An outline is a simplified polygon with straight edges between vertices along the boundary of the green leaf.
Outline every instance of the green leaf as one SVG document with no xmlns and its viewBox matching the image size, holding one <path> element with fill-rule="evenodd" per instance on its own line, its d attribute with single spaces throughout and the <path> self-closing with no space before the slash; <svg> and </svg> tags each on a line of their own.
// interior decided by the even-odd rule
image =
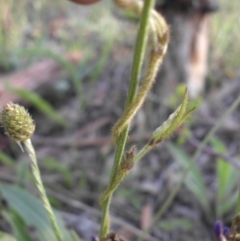
<svg viewBox="0 0 240 241">
<path fill-rule="evenodd" d="M 74 67 L 70 61 L 64 58 L 59 54 L 52 51 L 48 49 L 36 48 L 28 48 L 20 51 L 20 55 L 23 56 L 25 55 L 38 57 L 42 56 L 53 59 L 55 61 L 61 65 L 63 69 L 65 69 L 71 76 L 71 80 L 73 83 L 74 89 L 75 89 L 78 96 L 79 102 L 79 109 L 81 106 L 83 102 L 84 104 L 84 100 L 82 96 L 82 92 L 81 83 L 80 81 L 81 77 L 79 77 L 77 69 Z"/>
<path fill-rule="evenodd" d="M 14 93 L 24 99 L 28 101 L 33 105 L 39 110 L 50 118 L 55 121 L 59 124 L 63 126 L 65 126 L 67 125 L 65 121 L 53 107 L 45 100 L 38 95 L 32 92 L 25 89 L 15 88 L 8 86 L 5 88 L 10 92 Z"/>
<path fill-rule="evenodd" d="M 17 241 L 15 238 L 7 234 L 0 231 L 0 240 L 3 241 Z"/>
<path fill-rule="evenodd" d="M 221 216 L 222 216 L 230 210 L 236 205 L 238 197 L 238 193 L 236 192 L 232 194 L 227 197 L 223 200 L 222 199 L 221 205 L 219 202 L 218 206 L 219 204 L 218 211 L 218 215 Z"/>
<path fill-rule="evenodd" d="M 116 191 L 116 197 L 121 199 L 122 198 L 126 198 L 130 203 L 134 209 L 135 210 L 138 212 L 140 212 L 142 209 L 141 201 L 142 201 L 140 197 L 137 194 L 135 190 L 131 189 L 122 188 L 118 188 Z"/>
<path fill-rule="evenodd" d="M 79 181 L 78 186 L 79 190 L 83 190 L 86 189 L 87 182 L 86 173 L 85 175 L 84 171 L 79 170 L 79 175 L 78 173 L 79 179 Z"/>
<path fill-rule="evenodd" d="M 73 241 L 82 241 L 80 237 L 78 236 L 74 230 L 69 231 L 71 232 L 71 234 Z"/>
<path fill-rule="evenodd" d="M 192 110 L 187 111 L 188 101 L 188 93 L 186 88 L 185 91 L 184 97 L 182 103 L 169 117 L 164 123 L 153 132 L 152 139 L 150 142 L 152 146 L 152 144 L 161 142 L 166 139 L 170 137 L 173 132 L 186 121 L 187 118 L 191 115 L 195 108 L 190 109 Z"/>
<path fill-rule="evenodd" d="M 37 198 L 33 196 L 28 192 L 20 187 L 8 185 L 0 185 L 0 190 L 2 195 L 6 200 L 11 208 L 15 210 L 19 214 L 26 224 L 26 225 L 35 227 L 37 233 L 41 240 L 48 241 L 57 241 L 57 240 L 53 231 L 50 223 L 49 218 L 45 210 L 41 201 Z M 55 215 L 64 240 L 65 241 L 73 241 L 69 231 L 66 229 L 62 219 L 58 214 L 59 213 L 54 212 Z"/>
<path fill-rule="evenodd" d="M 14 160 L 3 152 L 1 150 L 0 152 L 0 162 L 7 166 L 11 167 L 15 167 L 15 165 L 16 165 Z"/>
<path fill-rule="evenodd" d="M 203 180 L 202 175 L 198 169 L 194 164 L 188 174 L 188 176 L 185 180 L 185 184 L 188 189 L 192 192 L 199 201 L 205 210 L 209 212 L 210 208 L 207 198 L 207 193 L 205 184 Z M 179 148 L 173 145 L 168 143 L 167 147 L 177 162 L 179 162 L 184 168 L 188 168 L 191 164 L 190 165 L 191 161 L 190 157 Z"/>
<path fill-rule="evenodd" d="M 5 210 L 3 213 L 4 216 L 9 223 L 10 223 L 13 230 L 14 235 L 17 239 L 19 241 L 33 241 L 33 239 L 29 236 L 26 225 L 22 219 L 16 211 L 10 208 L 11 209 L 6 212 Z"/>
<path fill-rule="evenodd" d="M 29 181 L 32 182 L 33 180 L 32 172 L 29 172 L 29 162 L 24 159 L 19 162 L 18 162 L 17 166 L 15 170 L 16 170 L 16 174 L 21 184 L 21 180 Z"/>
<path fill-rule="evenodd" d="M 160 228 L 166 231 L 170 232 L 174 230 L 179 229 L 191 230 L 193 227 L 193 222 L 187 219 L 181 218 L 172 218 L 168 220 L 161 221 L 159 227 L 160 225 Z"/>
<path fill-rule="evenodd" d="M 217 179 L 218 183 L 217 196 L 217 211 L 218 215 L 222 215 L 226 212 L 229 211 L 236 202 L 237 198 L 232 198 L 236 195 L 233 195 L 235 189 L 237 185 L 239 179 L 238 170 L 225 160 L 221 158 L 218 158 L 216 163 L 217 167 Z M 215 137 L 211 137 L 209 141 L 215 151 L 221 154 L 225 154 L 227 153 L 227 149 L 223 142 Z"/>
<path fill-rule="evenodd" d="M 46 157 L 48 158 L 45 158 L 44 162 L 41 162 L 41 166 L 48 168 L 50 170 L 55 171 L 61 173 L 64 177 L 65 181 L 69 187 L 72 183 L 72 179 L 71 174 L 68 168 L 64 165 L 63 164 L 58 162 L 58 161 L 51 157 Z"/>
</svg>

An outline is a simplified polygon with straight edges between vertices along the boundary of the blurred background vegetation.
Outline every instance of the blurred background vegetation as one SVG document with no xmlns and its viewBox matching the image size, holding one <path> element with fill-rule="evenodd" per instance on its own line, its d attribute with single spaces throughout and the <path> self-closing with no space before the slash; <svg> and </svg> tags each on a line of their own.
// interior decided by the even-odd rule
<svg viewBox="0 0 240 241">
<path fill-rule="evenodd" d="M 62 228 L 74 229 L 83 240 L 90 240 L 92 236 L 98 234 L 101 211 L 98 202 L 99 196 L 107 183 L 114 155 L 114 146 L 111 140 L 110 132 L 114 123 L 121 114 L 123 106 L 129 78 L 135 36 L 138 22 L 135 17 L 114 7 L 112 1 L 105 1 L 89 6 L 79 6 L 65 0 L 41 0 L 37 1 L 23 0 L 0 0 L 0 92 L 2 100 L 1 107 L 9 100 L 20 102 L 27 107 L 35 120 L 37 127 L 33 142 L 35 144 L 44 182 L 52 204 L 58 213 Z M 199 103 L 199 107 L 193 117 L 173 138 L 150 154 L 137 166 L 121 186 L 113 198 L 112 213 L 113 228 L 129 240 L 134 240 L 142 235 L 142 230 L 148 227 L 152 220 L 157 220 L 151 227 L 146 240 L 213 240 L 212 227 L 216 219 L 222 219 L 228 224 L 231 220 L 236 208 L 239 177 L 240 138 L 239 131 L 240 109 L 238 108 L 227 118 L 216 133 L 210 139 L 185 180 L 184 185 L 163 215 L 158 212 L 181 179 L 182 173 L 192 160 L 193 155 L 206 135 L 239 95 L 240 87 L 239 69 L 240 59 L 240 1 L 219 0 L 219 11 L 211 16 L 211 31 L 209 61 L 205 92 Z M 54 240 L 45 214 L 37 198 L 37 191 L 33 185 L 27 157 L 14 143 L 5 136 L 2 129 L 0 140 L 0 182 L 1 200 L 0 231 L 15 235 L 18 241 L 40 240 L 49 241 Z M 148 141 L 149 136 L 153 130 L 149 130 L 146 123 L 150 121 L 142 110 L 134 121 L 129 141 L 140 147 Z M 163 108 L 169 115 L 182 97 L 182 83 L 173 87 L 173 99 L 161 100 L 150 94 L 148 101 Z"/>
<path fill-rule="evenodd" d="M 220 69 L 225 71 L 222 71 L 223 76 L 232 79 L 236 77 L 239 73 L 239 57 L 235 55 L 239 48 L 237 42 L 239 39 L 240 19 L 239 18 L 239 2 L 235 1 L 230 3 L 225 0 L 219 0 L 219 12 L 212 17 L 212 21 L 211 42 L 212 48 L 210 54 L 210 62 L 209 76 L 216 82 L 221 82 L 221 73 Z"/>
</svg>

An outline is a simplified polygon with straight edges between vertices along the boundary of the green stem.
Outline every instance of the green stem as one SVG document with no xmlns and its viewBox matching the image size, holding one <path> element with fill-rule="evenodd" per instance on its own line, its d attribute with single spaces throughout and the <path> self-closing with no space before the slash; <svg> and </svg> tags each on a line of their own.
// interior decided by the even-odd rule
<svg viewBox="0 0 240 241">
<path fill-rule="evenodd" d="M 153 147 L 148 145 L 148 144 L 144 146 L 138 153 L 134 158 L 133 162 L 136 163 L 144 157 L 142 156 L 145 156 Z"/>
<path fill-rule="evenodd" d="M 160 210 L 158 211 L 153 220 L 149 226 L 145 231 L 145 233 L 148 233 L 153 225 L 156 223 L 168 208 L 171 204 L 174 199 L 182 186 L 189 172 L 192 168 L 196 161 L 199 157 L 202 151 L 212 135 L 217 131 L 223 122 L 227 117 L 231 115 L 231 114 L 237 107 L 240 103 L 240 94 L 238 97 L 230 107 L 219 120 L 216 124 L 209 132 L 199 146 L 192 159 L 192 160 L 189 165 L 185 170 L 179 183 L 174 189 L 169 196 L 163 205 L 162 205 Z M 142 241 L 144 237 L 140 236 L 137 241 Z M 240 195 L 239 197 L 238 208 L 240 208 Z"/>
<path fill-rule="evenodd" d="M 151 12 L 154 2 L 154 0 L 149 0 L 144 2 L 143 10 L 141 15 L 140 24 L 137 36 L 135 48 L 134 53 L 133 63 L 130 81 L 128 91 L 127 99 L 125 107 L 132 103 L 135 97 L 139 81 L 143 60 L 144 55 L 146 47 L 148 32 L 149 20 Z M 114 162 L 109 184 L 113 182 L 122 159 L 126 143 L 129 130 L 129 125 L 123 130 L 123 131 L 119 138 L 116 151 Z M 104 202 L 102 206 L 103 212 L 103 216 L 101 222 L 100 234 L 100 238 L 104 238 L 107 234 L 109 230 L 109 220 L 110 222 L 109 214 L 109 210 L 111 201 L 112 193 L 108 199 Z"/>
<path fill-rule="evenodd" d="M 23 142 L 26 148 L 28 154 L 31 160 L 31 166 L 32 170 L 36 185 L 39 191 L 40 195 L 41 198 L 48 215 L 55 234 L 58 241 L 63 241 L 57 222 L 50 204 L 45 191 L 42 181 L 39 168 L 38 167 L 37 160 L 34 148 L 32 144 L 30 139 L 27 140 Z"/>
</svg>

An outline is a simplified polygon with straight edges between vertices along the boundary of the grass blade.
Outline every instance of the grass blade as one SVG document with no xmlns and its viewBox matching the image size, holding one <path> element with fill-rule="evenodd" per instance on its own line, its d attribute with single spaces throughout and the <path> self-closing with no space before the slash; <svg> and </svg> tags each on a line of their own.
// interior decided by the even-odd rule
<svg viewBox="0 0 240 241">
<path fill-rule="evenodd" d="M 202 177 L 202 175 L 196 166 L 193 166 L 189 172 L 188 177 L 189 178 L 185 179 L 185 184 L 188 189 L 192 192 L 199 201 L 205 210 L 207 211 L 211 210 L 208 202 L 206 198 L 207 194 L 206 191 L 206 187 Z M 169 150 L 175 159 L 177 161 L 186 169 L 189 165 L 191 161 L 190 157 L 187 156 L 181 149 L 176 146 L 172 144 L 167 144 L 167 146 Z"/>
<path fill-rule="evenodd" d="M 17 239 L 19 241 L 33 241 L 33 240 L 29 235 L 27 231 L 27 228 L 24 222 L 17 212 L 10 208 L 11 209 L 7 212 L 3 212 L 4 217 L 6 218 L 9 223 L 10 223 L 13 230 L 14 235 Z"/>
<path fill-rule="evenodd" d="M 7 86 L 6 89 L 10 92 L 14 93 L 24 99 L 28 101 L 43 113 L 53 120 L 57 122 L 59 124 L 63 126 L 67 126 L 66 122 L 65 121 L 53 107 L 45 100 L 38 95 L 34 93 L 24 89 L 13 88 L 9 86 Z"/>
<path fill-rule="evenodd" d="M 2 163 L 7 166 L 11 167 L 15 167 L 15 165 L 16 165 L 14 160 L 3 152 L 1 150 L 0 153 L 0 163 Z"/>
<path fill-rule="evenodd" d="M 18 240 L 17 240 L 13 237 L 7 234 L 0 231 L 0 240 L 3 241 L 20 241 Z"/>
<path fill-rule="evenodd" d="M 225 160 L 221 158 L 218 158 L 216 163 L 217 167 L 217 180 L 218 184 L 217 195 L 217 212 L 218 216 L 222 215 L 231 209 L 232 207 L 236 202 L 236 195 L 232 194 L 236 188 L 239 179 L 238 174 L 238 170 Z M 226 154 L 227 152 L 227 148 L 222 141 L 218 139 L 215 137 L 211 137 L 209 141 L 215 151 L 222 154 Z"/>
<path fill-rule="evenodd" d="M 16 211 L 28 226 L 32 226 L 36 228 L 37 233 L 41 240 L 48 241 L 55 241 L 57 240 L 52 229 L 49 219 L 41 201 L 32 195 L 22 188 L 16 186 L 6 185 L 0 185 L 0 190 L 2 195 L 8 203 L 10 207 Z M 65 227 L 64 223 L 58 213 L 55 213 L 59 226 L 65 241 L 73 241 L 69 231 Z"/>
<path fill-rule="evenodd" d="M 168 220 L 161 221 L 159 226 L 160 226 L 161 229 L 168 232 L 175 231 L 177 229 L 191 230 L 192 229 L 194 225 L 193 222 L 187 219 L 181 218 L 172 218 Z"/>
</svg>

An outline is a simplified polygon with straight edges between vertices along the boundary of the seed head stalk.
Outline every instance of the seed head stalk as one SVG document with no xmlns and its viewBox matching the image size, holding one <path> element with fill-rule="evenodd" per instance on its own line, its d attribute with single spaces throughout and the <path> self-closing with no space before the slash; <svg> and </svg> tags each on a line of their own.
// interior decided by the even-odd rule
<svg viewBox="0 0 240 241">
<path fill-rule="evenodd" d="M 50 204 L 46 194 L 46 192 L 43 184 L 42 181 L 39 168 L 37 162 L 36 154 L 34 148 L 32 144 L 31 139 L 27 139 L 27 140 L 23 142 L 25 146 L 27 152 L 30 158 L 31 162 L 31 167 L 35 182 L 40 194 L 40 196 L 44 205 L 44 207 L 48 215 L 55 234 L 58 241 L 63 241 L 57 222 Z"/>
<path fill-rule="evenodd" d="M 1 112 L 1 121 L 4 128 L 5 134 L 9 136 L 13 140 L 22 148 L 21 143 L 24 143 L 27 152 L 30 158 L 31 162 L 31 166 L 34 178 L 35 183 L 40 193 L 41 198 L 48 215 L 56 237 L 58 241 L 63 241 L 57 222 L 50 204 L 45 191 L 42 181 L 39 168 L 37 162 L 35 151 L 30 139 L 33 134 L 35 130 L 35 124 L 32 118 L 25 108 L 17 104 L 10 103 L 6 104 Z"/>
</svg>

